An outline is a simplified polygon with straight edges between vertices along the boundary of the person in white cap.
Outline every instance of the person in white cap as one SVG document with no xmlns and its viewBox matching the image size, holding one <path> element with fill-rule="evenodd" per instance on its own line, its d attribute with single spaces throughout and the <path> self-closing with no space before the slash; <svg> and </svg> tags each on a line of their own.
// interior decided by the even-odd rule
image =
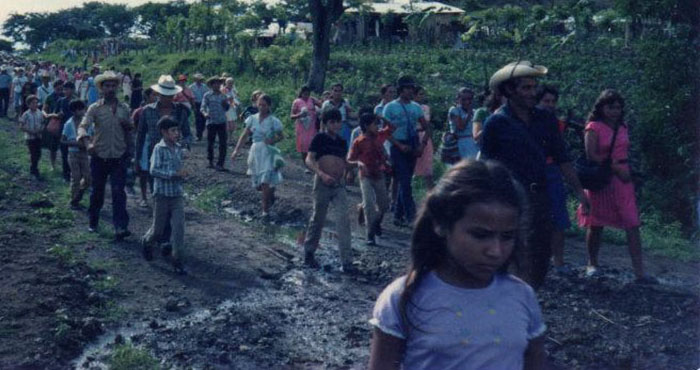
<svg viewBox="0 0 700 370">
<path fill-rule="evenodd" d="M 528 61 L 519 61 L 508 64 L 496 72 L 490 79 L 490 89 L 499 91 L 506 98 L 506 103 L 487 119 L 484 124 L 481 153 L 483 158 L 498 160 L 511 170 L 516 178 L 525 188 L 529 198 L 531 227 L 523 253 L 517 254 L 518 275 L 536 289 L 543 284 L 548 270 L 551 253 L 550 245 L 552 225 L 546 182 L 546 165 L 548 156 L 560 166 L 565 178 L 575 191 L 587 211 L 589 206 L 577 176 L 574 171 L 562 137 L 559 133 L 557 119 L 551 112 L 537 107 L 536 91 L 538 78 L 547 74 L 547 67 L 535 65 Z"/>
<path fill-rule="evenodd" d="M 115 229 L 115 236 L 118 241 L 132 234 L 128 231 L 129 216 L 126 207 L 126 198 L 125 187 L 127 167 L 130 155 L 128 148 L 129 136 L 134 127 L 130 117 L 130 108 L 125 104 L 118 101 L 117 91 L 120 80 L 119 76 L 111 71 L 107 71 L 95 77 L 95 84 L 102 92 L 103 98 L 90 105 L 78 129 L 78 141 L 82 141 L 91 156 L 90 165 L 93 185 L 90 197 L 89 216 L 89 231 L 96 232 L 99 221 L 99 216 L 104 200 L 106 182 L 109 176 L 112 198 L 113 222 Z"/>
</svg>

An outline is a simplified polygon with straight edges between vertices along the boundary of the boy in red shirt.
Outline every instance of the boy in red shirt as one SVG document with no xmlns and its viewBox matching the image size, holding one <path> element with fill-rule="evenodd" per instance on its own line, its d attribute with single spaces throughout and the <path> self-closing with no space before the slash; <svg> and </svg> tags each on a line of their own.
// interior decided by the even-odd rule
<svg viewBox="0 0 700 370">
<path fill-rule="evenodd" d="M 368 112 L 360 115 L 360 125 L 362 133 L 353 143 L 347 158 L 348 162 L 359 167 L 361 193 L 362 193 L 362 205 L 365 215 L 367 231 L 367 240 L 366 244 L 372 246 L 376 245 L 375 235 L 381 235 L 381 224 L 384 214 L 389 209 L 389 201 L 386 188 L 384 174 L 387 169 L 387 158 L 383 145 L 386 140 L 390 139 L 395 127 L 386 121 L 385 128 L 378 129 L 379 119 L 375 114 Z"/>
</svg>

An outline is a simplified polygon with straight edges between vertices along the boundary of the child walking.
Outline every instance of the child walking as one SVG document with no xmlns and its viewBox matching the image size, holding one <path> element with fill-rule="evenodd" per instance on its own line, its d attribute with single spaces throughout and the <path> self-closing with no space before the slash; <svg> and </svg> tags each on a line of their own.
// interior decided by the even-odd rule
<svg viewBox="0 0 700 370">
<path fill-rule="evenodd" d="M 180 135 L 180 123 L 171 116 L 164 116 L 159 120 L 158 125 L 162 138 L 153 151 L 150 163 L 150 173 L 154 181 L 153 191 L 154 205 L 154 212 L 153 223 L 142 239 L 143 251 L 144 258 L 148 261 L 153 259 L 153 245 L 163 233 L 169 219 L 172 230 L 171 238 L 172 242 L 172 265 L 178 275 L 186 275 L 183 262 L 184 226 L 184 197 L 183 182 L 188 173 L 184 168 L 185 152 L 178 142 Z"/>
<path fill-rule="evenodd" d="M 411 242 L 411 262 L 408 274 L 392 282 L 378 297 L 370 323 L 374 326 L 369 370 L 388 369 L 542 369 L 546 360 L 544 350 L 544 333 L 546 329 L 533 288 L 506 272 L 507 265 L 525 239 L 526 195 L 507 169 L 496 162 L 465 160 L 453 167 L 428 194 L 419 212 Z"/>
<path fill-rule="evenodd" d="M 65 123 L 62 133 L 61 144 L 68 146 L 68 161 L 70 169 L 70 183 L 71 195 L 70 208 L 74 210 L 78 210 L 82 209 L 80 202 L 86 189 L 90 187 L 91 180 L 89 160 L 86 148 L 77 139 L 77 135 L 78 127 L 84 116 L 86 111 L 86 104 L 81 100 L 74 100 L 69 103 L 69 108 L 72 113 L 71 118 Z"/>
<path fill-rule="evenodd" d="M 304 263 L 310 267 L 318 269 L 319 265 L 314 256 L 319 242 L 329 206 L 333 203 L 336 213 L 336 226 L 338 234 L 339 249 L 343 272 L 354 275 L 357 271 L 352 262 L 350 221 L 348 215 L 348 203 L 345 185 L 347 145 L 340 135 L 342 127 L 342 116 L 339 110 L 335 108 L 331 108 L 323 112 L 322 121 L 327 131 L 316 134 L 310 145 L 306 161 L 307 166 L 315 173 L 313 189 L 313 212 L 309 224 L 304 243 L 305 254 Z"/>
<path fill-rule="evenodd" d="M 41 179 L 38 169 L 38 163 L 41 157 L 41 135 L 44 129 L 44 113 L 38 109 L 39 98 L 35 95 L 29 95 L 25 101 L 29 109 L 24 112 L 19 118 L 20 128 L 25 134 L 25 139 L 28 149 L 30 157 L 30 175 L 34 175 L 37 180 Z"/>
<path fill-rule="evenodd" d="M 367 245 L 373 246 L 377 244 L 374 236 L 381 235 L 381 224 L 384 214 L 389 209 L 389 201 L 385 181 L 385 177 L 387 157 L 383 144 L 392 134 L 395 126 L 388 124 L 379 131 L 378 126 L 379 120 L 376 115 L 368 112 L 360 115 L 360 126 L 362 133 L 352 144 L 348 157 L 348 163 L 359 166 L 360 185 L 362 196 L 362 208 L 367 221 Z"/>
</svg>

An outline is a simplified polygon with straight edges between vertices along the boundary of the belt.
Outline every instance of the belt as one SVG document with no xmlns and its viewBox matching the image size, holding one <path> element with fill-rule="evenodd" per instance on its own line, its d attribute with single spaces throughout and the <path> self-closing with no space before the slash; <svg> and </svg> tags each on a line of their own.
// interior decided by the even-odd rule
<svg viewBox="0 0 700 370">
<path fill-rule="evenodd" d="M 534 194 L 541 193 L 546 191 L 546 187 L 544 184 L 540 183 L 530 183 L 527 187 L 527 188 L 529 192 Z"/>
</svg>

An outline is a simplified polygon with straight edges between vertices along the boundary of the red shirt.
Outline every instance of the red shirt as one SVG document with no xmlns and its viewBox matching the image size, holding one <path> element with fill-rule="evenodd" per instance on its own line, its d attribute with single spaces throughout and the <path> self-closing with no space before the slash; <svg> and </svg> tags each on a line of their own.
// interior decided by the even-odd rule
<svg viewBox="0 0 700 370">
<path fill-rule="evenodd" d="M 378 178 L 385 169 L 386 163 L 386 156 L 383 144 L 392 134 L 395 129 L 394 125 L 388 125 L 382 129 L 374 136 L 369 136 L 363 133 L 353 142 L 347 159 L 352 162 L 360 162 L 364 164 L 360 169 L 360 176 L 366 178 Z"/>
</svg>

